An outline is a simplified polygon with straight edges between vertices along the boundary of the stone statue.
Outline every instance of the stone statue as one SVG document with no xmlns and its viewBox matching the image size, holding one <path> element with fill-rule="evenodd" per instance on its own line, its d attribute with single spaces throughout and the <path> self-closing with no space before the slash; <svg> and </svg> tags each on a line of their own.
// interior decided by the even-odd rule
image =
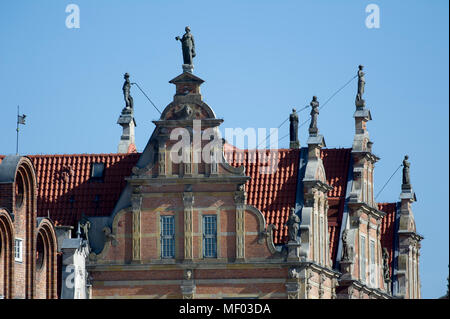
<svg viewBox="0 0 450 319">
<path fill-rule="evenodd" d="M 310 105 L 312 108 L 311 113 L 310 111 L 311 119 L 309 130 L 310 133 L 315 133 L 318 131 L 317 124 L 317 120 L 319 112 L 318 108 L 319 104 L 319 103 L 316 96 L 313 96 L 313 98 L 310 104 Z"/>
<path fill-rule="evenodd" d="M 358 76 L 358 89 L 356 99 L 357 104 L 359 105 L 364 103 L 363 97 L 365 85 L 365 76 L 364 78 L 365 73 L 361 70 L 363 70 L 363 66 L 361 65 L 359 65 Z"/>
<path fill-rule="evenodd" d="M 342 256 L 341 260 L 344 261 L 348 261 L 349 259 L 349 254 L 348 237 L 348 229 L 344 230 L 342 237 L 342 244 L 343 242 L 342 249 Z"/>
<path fill-rule="evenodd" d="M 125 73 L 124 76 L 125 81 L 122 88 L 126 105 L 125 108 L 128 109 L 133 109 L 133 99 L 130 94 L 131 83 L 130 82 L 128 73 Z"/>
<path fill-rule="evenodd" d="M 89 232 L 91 224 L 84 213 L 82 213 L 80 221 L 78 225 L 79 227 L 78 232 L 77 230 L 78 235 L 83 235 L 85 240 L 88 242 L 89 242 Z M 82 234 L 81 232 L 82 229 Z"/>
<path fill-rule="evenodd" d="M 403 174 L 402 183 L 405 185 L 410 185 L 410 163 L 407 161 L 409 157 L 407 156 L 409 155 L 405 155 L 403 162 Z"/>
<path fill-rule="evenodd" d="M 193 36 L 190 32 L 190 27 L 186 26 L 185 30 L 186 32 L 181 39 L 178 35 L 175 39 L 179 41 L 181 41 L 182 45 L 183 59 L 183 63 L 187 65 L 193 65 L 193 59 L 196 55 L 195 50 L 195 45 Z"/>
<path fill-rule="evenodd" d="M 89 232 L 91 224 L 89 220 L 86 219 L 82 224 L 81 222 L 81 227 L 83 231 L 84 236 L 87 242 L 89 242 Z"/>
<path fill-rule="evenodd" d="M 290 141 L 293 142 L 297 142 L 298 140 L 298 121 L 299 123 L 298 115 L 295 108 L 293 108 L 289 118 L 290 122 Z"/>
<path fill-rule="evenodd" d="M 300 220 L 299 216 L 295 213 L 295 208 L 291 208 L 291 210 L 290 215 L 286 224 L 288 228 L 288 233 L 289 241 L 292 241 L 297 242 L 297 235 L 299 230 L 300 224 Z"/>
<path fill-rule="evenodd" d="M 383 274 L 385 282 L 391 281 L 390 280 L 390 272 L 389 259 L 390 259 L 388 251 L 386 248 L 383 248 Z"/>
</svg>

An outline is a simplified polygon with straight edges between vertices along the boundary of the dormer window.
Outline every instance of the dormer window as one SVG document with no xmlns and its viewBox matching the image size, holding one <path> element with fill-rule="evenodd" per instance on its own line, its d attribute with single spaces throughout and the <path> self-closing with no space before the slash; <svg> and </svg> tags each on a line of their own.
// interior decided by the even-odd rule
<svg viewBox="0 0 450 319">
<path fill-rule="evenodd" d="M 105 164 L 103 163 L 92 163 L 91 170 L 91 180 L 94 181 L 103 182 Z"/>
</svg>

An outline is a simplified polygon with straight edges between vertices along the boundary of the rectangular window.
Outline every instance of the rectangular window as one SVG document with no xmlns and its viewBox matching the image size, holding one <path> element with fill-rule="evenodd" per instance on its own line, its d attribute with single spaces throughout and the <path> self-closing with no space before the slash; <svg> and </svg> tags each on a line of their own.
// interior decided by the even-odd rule
<svg viewBox="0 0 450 319">
<path fill-rule="evenodd" d="M 361 281 L 364 282 L 366 281 L 366 238 L 363 236 L 361 236 L 360 239 L 360 273 Z"/>
<path fill-rule="evenodd" d="M 175 258 L 175 221 L 174 216 L 161 216 L 161 258 Z"/>
<path fill-rule="evenodd" d="M 103 163 L 92 163 L 91 170 L 91 180 L 94 181 L 103 181 L 105 164 Z"/>
<path fill-rule="evenodd" d="M 205 258 L 217 258 L 217 215 L 204 215 L 203 218 L 203 254 Z"/>
<path fill-rule="evenodd" d="M 20 262 L 24 261 L 23 260 L 22 258 L 23 248 L 23 240 L 18 238 L 16 238 L 15 241 L 15 249 L 14 251 L 15 261 Z"/>
<path fill-rule="evenodd" d="M 370 278 L 370 283 L 372 287 L 375 287 L 376 285 L 376 279 L 377 267 L 375 257 L 375 242 L 374 240 L 370 240 L 370 260 L 369 264 Z"/>
</svg>

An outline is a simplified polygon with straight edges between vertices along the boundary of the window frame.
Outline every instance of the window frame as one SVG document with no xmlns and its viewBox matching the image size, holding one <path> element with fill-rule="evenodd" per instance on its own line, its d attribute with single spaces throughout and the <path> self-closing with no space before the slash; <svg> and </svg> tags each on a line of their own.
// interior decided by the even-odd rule
<svg viewBox="0 0 450 319">
<path fill-rule="evenodd" d="M 176 254 L 175 243 L 175 233 L 176 235 L 175 226 L 175 215 L 161 215 L 160 218 L 160 259 L 174 259 Z M 164 220 L 170 220 L 170 223 L 165 223 Z M 166 228 L 168 225 L 169 229 Z M 169 251 L 166 250 L 169 248 Z"/>
<path fill-rule="evenodd" d="M 371 286 L 376 287 L 377 283 L 377 268 L 378 270 L 376 259 L 376 250 L 377 252 L 376 246 L 376 242 L 373 238 L 369 238 L 369 282 Z"/>
<path fill-rule="evenodd" d="M 17 262 L 22 263 L 23 261 L 23 239 L 21 238 L 15 238 L 14 243 L 14 260 Z"/>
<path fill-rule="evenodd" d="M 217 247 L 218 249 L 217 240 L 217 215 L 215 214 L 202 215 L 202 224 L 203 246 L 203 258 L 217 258 Z M 213 223 L 208 223 L 208 225 L 213 225 L 213 228 L 208 228 L 206 223 L 210 219 L 214 219 Z M 206 232 L 211 229 L 215 230 L 210 233 Z"/>
<path fill-rule="evenodd" d="M 102 162 L 93 162 L 92 164 L 91 162 L 91 167 L 90 180 L 96 182 L 103 182 L 104 178 L 106 165 Z M 98 165 L 102 165 L 101 176 L 96 176 L 95 177 L 94 172 L 96 172 L 95 166 L 97 166 Z"/>
<path fill-rule="evenodd" d="M 360 264 L 360 274 L 361 282 L 366 283 L 367 283 L 367 269 L 366 265 L 367 263 L 366 244 L 366 236 L 361 234 L 360 237 L 360 250 L 359 254 Z"/>
</svg>

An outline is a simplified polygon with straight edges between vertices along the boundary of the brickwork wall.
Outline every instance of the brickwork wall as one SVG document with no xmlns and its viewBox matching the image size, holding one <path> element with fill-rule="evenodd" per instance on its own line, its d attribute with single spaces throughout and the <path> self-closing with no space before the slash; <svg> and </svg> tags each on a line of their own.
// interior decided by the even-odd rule
<svg viewBox="0 0 450 319">
<path fill-rule="evenodd" d="M 45 250 L 44 262 L 41 270 L 36 272 L 36 236 L 37 232 L 36 225 L 36 180 L 34 168 L 28 158 L 21 158 L 16 168 L 15 182 L 8 184 L 0 184 L 0 207 L 5 207 L 9 211 L 0 210 L 0 214 L 4 214 L 0 223 L 0 240 L 1 244 L 0 253 L 0 295 L 10 298 L 41 298 L 56 297 L 56 258 L 52 258 L 56 255 L 56 238 L 53 231 L 51 236 L 47 236 L 47 246 Z M 22 239 L 22 260 L 15 260 L 15 239 Z M 10 212 L 15 217 L 5 229 L 7 223 L 5 216 L 10 216 Z M 10 281 L 11 287 L 7 296 L 6 290 Z M 47 227 L 54 228 L 49 221 Z"/>
</svg>

